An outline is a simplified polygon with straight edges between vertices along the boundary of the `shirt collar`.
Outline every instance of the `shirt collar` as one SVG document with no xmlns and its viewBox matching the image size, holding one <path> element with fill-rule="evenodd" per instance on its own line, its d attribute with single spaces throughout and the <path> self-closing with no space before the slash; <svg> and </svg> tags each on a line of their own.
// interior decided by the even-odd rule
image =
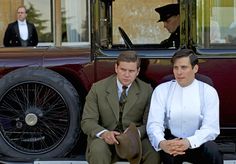
<svg viewBox="0 0 236 164">
<path fill-rule="evenodd" d="M 21 25 L 26 25 L 26 20 L 22 21 L 18 20 L 18 24 Z"/>
<path fill-rule="evenodd" d="M 118 90 L 121 91 L 123 90 L 122 87 L 123 86 L 119 80 L 118 79 L 117 77 L 117 82 Z M 125 89 L 128 91 L 132 83 L 127 86 L 129 88 Z"/>
<path fill-rule="evenodd" d="M 184 87 L 180 86 L 180 85 L 177 81 L 176 79 L 176 81 L 177 85 L 181 88 L 186 89 L 184 88 L 188 88 L 196 84 L 197 82 L 197 80 L 195 78 L 190 85 L 189 83 L 189 85 Z"/>
</svg>

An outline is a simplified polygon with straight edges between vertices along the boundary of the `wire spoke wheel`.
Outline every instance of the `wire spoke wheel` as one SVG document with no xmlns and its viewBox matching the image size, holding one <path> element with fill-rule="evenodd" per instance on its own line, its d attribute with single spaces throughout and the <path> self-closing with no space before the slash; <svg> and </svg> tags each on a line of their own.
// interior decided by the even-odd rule
<svg viewBox="0 0 236 164">
<path fill-rule="evenodd" d="M 2 98 L 0 102 L 0 119 L 2 126 L 1 131 L 5 136 L 6 141 L 12 146 L 17 149 L 21 151 L 34 152 L 39 152 L 46 151 L 51 148 L 57 146 L 65 136 L 68 130 L 69 124 L 68 108 L 62 96 L 56 91 L 52 88 L 43 84 L 38 83 L 34 82 L 29 82 L 20 84 L 19 84 L 9 89 L 6 93 Z"/>
<path fill-rule="evenodd" d="M 28 68 L 26 67 L 12 72 L 8 74 L 0 80 L 0 92 L 0 148 L 0 152 L 7 156 L 25 158 L 36 158 L 61 157 L 68 153 L 73 147 L 78 139 L 80 126 L 79 121 L 80 107 L 79 98 L 75 89 L 65 78 L 53 71 L 43 68 Z"/>
</svg>

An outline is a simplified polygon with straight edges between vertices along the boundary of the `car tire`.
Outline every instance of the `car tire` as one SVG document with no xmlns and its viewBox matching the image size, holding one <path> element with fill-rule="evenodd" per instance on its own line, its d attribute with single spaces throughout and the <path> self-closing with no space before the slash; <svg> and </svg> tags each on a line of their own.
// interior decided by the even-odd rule
<svg viewBox="0 0 236 164">
<path fill-rule="evenodd" d="M 61 157 L 65 156 L 75 145 L 79 137 L 80 129 L 80 114 L 81 106 L 78 93 L 69 81 L 58 73 L 48 69 L 40 67 L 27 67 L 23 68 L 20 68 L 5 75 L 0 81 L 0 143 L 0 153 L 10 157 L 25 158 L 29 159 L 36 158 L 45 159 L 43 158 Z"/>
</svg>

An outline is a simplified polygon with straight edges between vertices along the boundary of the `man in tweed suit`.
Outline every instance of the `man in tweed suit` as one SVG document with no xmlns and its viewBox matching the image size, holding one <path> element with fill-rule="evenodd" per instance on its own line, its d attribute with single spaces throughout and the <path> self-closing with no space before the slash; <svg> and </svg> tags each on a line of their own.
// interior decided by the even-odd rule
<svg viewBox="0 0 236 164">
<path fill-rule="evenodd" d="M 110 164 L 119 159 L 115 151 L 114 144 L 117 144 L 116 136 L 121 134 L 117 129 L 119 122 L 119 113 L 120 109 L 119 104 L 119 100 L 122 90 L 122 86 L 127 86 L 127 97 L 122 116 L 122 126 L 124 130 L 128 127 L 131 122 L 135 123 L 135 124 L 138 129 L 142 143 L 142 158 L 141 163 L 148 164 L 160 163 L 159 155 L 151 146 L 146 134 L 146 124 L 152 90 L 151 86 L 137 78 L 140 68 L 140 60 L 135 51 L 124 51 L 118 57 L 115 66 L 115 74 L 94 84 L 91 89 L 86 98 L 81 124 L 82 129 L 88 136 L 88 140 L 86 154 L 86 158 L 89 164 Z"/>
</svg>

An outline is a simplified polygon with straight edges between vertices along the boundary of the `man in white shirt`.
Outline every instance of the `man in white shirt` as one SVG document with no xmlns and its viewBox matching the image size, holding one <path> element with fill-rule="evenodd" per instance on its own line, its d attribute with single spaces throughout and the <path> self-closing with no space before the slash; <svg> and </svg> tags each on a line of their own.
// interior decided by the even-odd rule
<svg viewBox="0 0 236 164">
<path fill-rule="evenodd" d="M 36 46 L 38 43 L 38 37 L 36 29 L 34 25 L 26 20 L 27 15 L 27 11 L 25 7 L 24 6 L 20 6 L 17 10 L 17 21 L 14 22 L 9 24 L 7 28 L 5 33 L 3 42 L 5 47 L 13 47 L 24 46 L 22 47 L 31 46 Z"/>
<path fill-rule="evenodd" d="M 222 164 L 223 162 L 222 156 L 217 146 L 213 141 L 220 133 L 219 122 L 219 99 L 216 90 L 211 86 L 199 80 L 195 79 L 195 75 L 198 71 L 198 58 L 192 50 L 186 49 L 181 49 L 175 53 L 171 60 L 173 67 L 173 71 L 175 79 L 161 84 L 156 87 L 152 95 L 147 125 L 147 132 L 150 141 L 155 150 L 161 152 L 161 157 L 164 164 L 172 164 L 181 163 L 184 161 L 195 163 Z"/>
</svg>

